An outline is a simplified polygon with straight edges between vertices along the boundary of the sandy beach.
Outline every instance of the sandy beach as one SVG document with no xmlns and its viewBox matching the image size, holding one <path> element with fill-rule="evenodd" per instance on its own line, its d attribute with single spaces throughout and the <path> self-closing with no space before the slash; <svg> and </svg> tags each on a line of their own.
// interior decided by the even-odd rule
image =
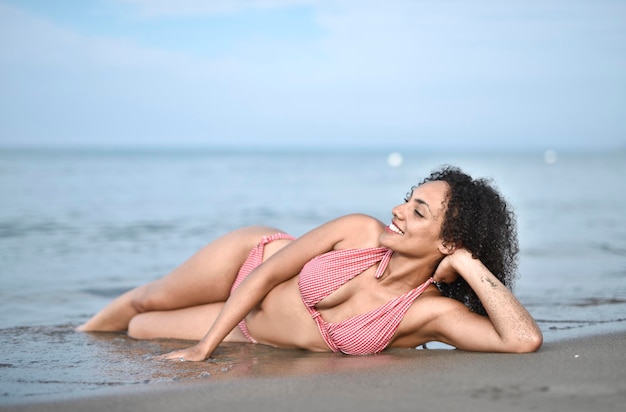
<svg viewBox="0 0 626 412">
<path fill-rule="evenodd" d="M 265 411 L 358 411 L 485 410 L 516 411 L 623 411 L 626 406 L 626 359 L 624 355 L 626 332 L 545 343 L 538 353 L 530 354 L 484 354 L 442 349 L 430 350 L 392 350 L 376 356 L 352 357 L 335 354 L 308 354 L 301 357 L 291 357 L 288 365 L 278 355 L 274 362 L 271 357 L 265 357 L 261 365 L 256 364 L 245 373 L 230 374 L 227 378 L 143 385 L 115 389 L 93 396 L 83 396 L 66 399 L 52 399 L 1 406 L 1 411 L 148 411 L 152 412 L 208 410 Z"/>
</svg>

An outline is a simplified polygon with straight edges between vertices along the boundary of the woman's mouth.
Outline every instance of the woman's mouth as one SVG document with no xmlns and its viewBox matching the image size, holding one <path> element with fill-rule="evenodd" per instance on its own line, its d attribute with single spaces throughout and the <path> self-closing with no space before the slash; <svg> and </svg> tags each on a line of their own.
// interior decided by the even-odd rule
<svg viewBox="0 0 626 412">
<path fill-rule="evenodd" d="M 404 231 L 403 233 L 394 223 L 391 223 L 388 227 L 388 229 L 394 233 L 395 233 L 399 235 L 404 235 Z"/>
</svg>

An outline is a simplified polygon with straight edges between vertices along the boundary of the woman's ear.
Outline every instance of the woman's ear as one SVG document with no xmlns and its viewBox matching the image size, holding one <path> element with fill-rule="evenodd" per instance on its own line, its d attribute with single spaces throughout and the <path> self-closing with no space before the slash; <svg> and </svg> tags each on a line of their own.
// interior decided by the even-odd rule
<svg viewBox="0 0 626 412">
<path fill-rule="evenodd" d="M 453 254 L 457 247 L 456 248 L 456 243 L 452 242 L 446 242 L 442 240 L 439 245 L 439 251 L 444 255 L 448 255 Z"/>
</svg>

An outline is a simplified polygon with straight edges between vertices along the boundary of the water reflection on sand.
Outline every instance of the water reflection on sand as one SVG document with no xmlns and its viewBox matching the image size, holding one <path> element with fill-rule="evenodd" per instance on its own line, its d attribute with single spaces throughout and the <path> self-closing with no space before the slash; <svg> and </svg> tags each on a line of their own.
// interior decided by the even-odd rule
<svg viewBox="0 0 626 412">
<path fill-rule="evenodd" d="M 81 395 L 96 392 L 104 388 L 174 382 L 206 382 L 263 377 L 278 377 L 347 372 L 362 369 L 385 368 L 415 360 L 431 351 L 420 351 L 412 349 L 396 349 L 372 356 L 350 356 L 334 353 L 315 353 L 298 350 L 276 349 L 268 346 L 243 343 L 226 343 L 219 346 L 212 358 L 202 362 L 188 362 L 166 361 L 155 359 L 158 355 L 189 346 L 194 342 L 175 340 L 160 340 L 142 341 L 129 338 L 125 333 L 76 333 L 70 325 L 55 327 L 19 327 L 0 330 L 0 339 L 4 344 L 4 355 L 0 367 L 2 371 L 0 401 L 33 400 L 40 397 Z M 445 347 L 429 346 L 430 349 L 446 349 Z"/>
</svg>

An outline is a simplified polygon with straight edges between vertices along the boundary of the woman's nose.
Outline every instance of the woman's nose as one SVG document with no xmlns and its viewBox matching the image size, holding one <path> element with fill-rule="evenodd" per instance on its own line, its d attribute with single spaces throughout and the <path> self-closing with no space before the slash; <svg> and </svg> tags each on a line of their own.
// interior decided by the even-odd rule
<svg viewBox="0 0 626 412">
<path fill-rule="evenodd" d="M 402 213 L 402 206 L 404 205 L 398 205 L 392 209 L 392 216 L 396 218 L 402 219 L 403 214 Z"/>
</svg>

